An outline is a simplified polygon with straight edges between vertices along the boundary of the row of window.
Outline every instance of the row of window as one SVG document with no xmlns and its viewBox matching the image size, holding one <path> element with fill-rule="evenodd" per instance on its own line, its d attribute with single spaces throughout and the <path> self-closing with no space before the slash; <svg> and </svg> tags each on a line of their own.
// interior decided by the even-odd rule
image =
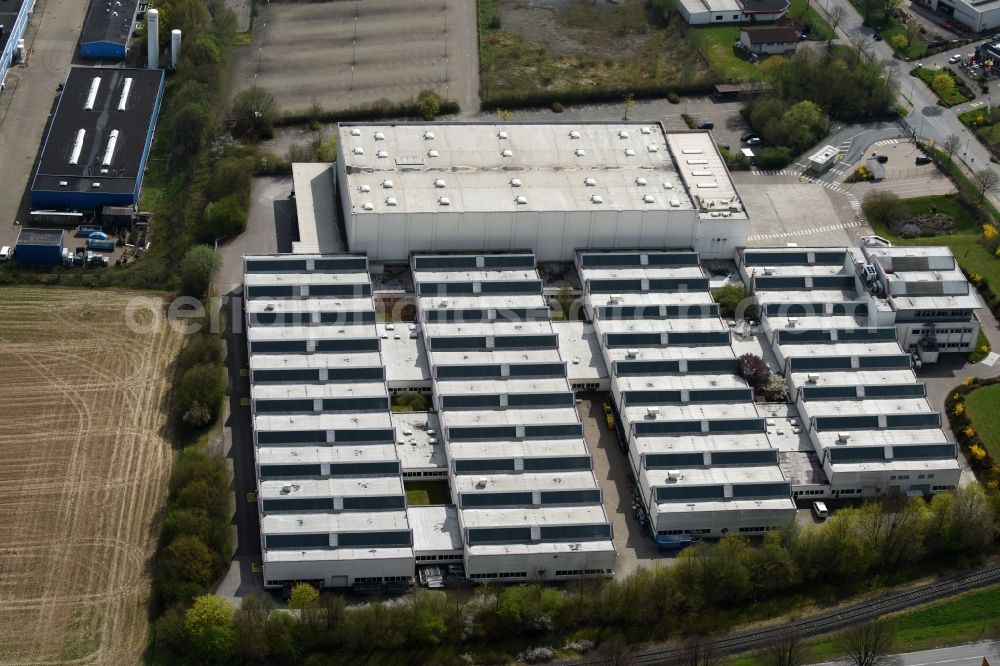
<svg viewBox="0 0 1000 666">
<path fill-rule="evenodd" d="M 933 492 L 948 491 L 954 490 L 955 488 L 954 486 L 946 485 L 936 485 L 931 487 Z"/>
<path fill-rule="evenodd" d="M 937 344 L 938 348 L 959 348 L 968 346 L 971 343 L 967 342 L 952 342 L 954 343 Z"/>
<path fill-rule="evenodd" d="M 356 577 L 354 580 L 355 584 L 385 583 L 396 582 L 406 582 L 411 580 L 411 577 L 407 576 L 387 576 L 383 577 Z"/>
<path fill-rule="evenodd" d="M 661 530 L 657 531 L 657 535 L 676 535 L 687 534 L 694 535 L 707 534 L 711 533 L 711 529 L 675 529 L 671 530 Z"/>
<path fill-rule="evenodd" d="M 922 318 L 971 316 L 971 310 L 919 310 L 914 313 L 914 317 Z"/>
<path fill-rule="evenodd" d="M 502 572 L 500 573 L 494 573 L 472 574 L 469 578 L 476 580 L 501 579 L 526 578 L 527 572 Z"/>
<path fill-rule="evenodd" d="M 462 554 L 453 554 L 451 555 L 430 555 L 416 556 L 415 560 L 418 562 L 443 561 L 462 561 Z"/>
<path fill-rule="evenodd" d="M 741 527 L 738 529 L 739 533 L 758 533 L 770 531 L 773 528 L 770 526 L 762 526 L 758 527 Z"/>
<path fill-rule="evenodd" d="M 573 383 L 571 388 L 575 391 L 588 390 L 597 390 L 600 388 L 600 384 L 596 382 L 589 382 L 587 383 Z"/>
<path fill-rule="evenodd" d="M 417 478 L 422 477 L 445 478 L 447 477 L 447 470 L 442 470 L 438 471 L 410 472 L 403 472 L 403 478 Z"/>
<path fill-rule="evenodd" d="M 816 490 L 808 490 L 796 491 L 793 493 L 793 497 L 806 496 L 819 496 L 824 495 L 826 491 L 822 489 Z"/>
<path fill-rule="evenodd" d="M 842 495 L 848 495 L 861 494 L 863 489 L 843 489 L 841 490 L 837 490 L 833 491 L 833 496 Z"/>
<path fill-rule="evenodd" d="M 910 479 L 910 475 L 894 475 L 890 476 L 890 481 L 895 480 L 906 480 Z M 920 474 L 916 477 L 919 479 L 930 479 L 934 478 L 934 474 Z"/>
<path fill-rule="evenodd" d="M 614 571 L 607 569 L 587 569 L 583 570 L 556 570 L 556 577 L 565 576 L 576 576 L 574 577 L 593 575 L 611 575 Z"/>
<path fill-rule="evenodd" d="M 938 328 L 934 329 L 934 333 L 939 335 L 950 334 L 972 334 L 972 328 L 962 328 Z M 920 328 L 914 330 L 914 333 L 927 334 L 931 332 L 929 328 Z"/>
</svg>

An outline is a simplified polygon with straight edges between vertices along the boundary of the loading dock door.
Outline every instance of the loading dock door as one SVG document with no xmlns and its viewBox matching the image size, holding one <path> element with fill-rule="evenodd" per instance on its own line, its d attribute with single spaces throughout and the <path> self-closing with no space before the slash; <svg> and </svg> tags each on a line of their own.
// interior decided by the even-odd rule
<svg viewBox="0 0 1000 666">
<path fill-rule="evenodd" d="M 345 574 L 341 576 L 331 576 L 329 579 L 328 586 L 336 588 L 341 588 L 348 587 L 348 578 Z"/>
</svg>

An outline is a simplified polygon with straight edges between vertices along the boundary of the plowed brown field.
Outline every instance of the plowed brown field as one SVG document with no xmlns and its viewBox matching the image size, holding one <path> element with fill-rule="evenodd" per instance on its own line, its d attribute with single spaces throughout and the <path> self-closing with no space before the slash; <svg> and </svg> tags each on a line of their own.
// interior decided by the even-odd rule
<svg viewBox="0 0 1000 666">
<path fill-rule="evenodd" d="M 147 609 L 150 593 L 150 560 L 156 543 L 158 512 L 164 505 L 172 457 L 166 434 L 167 366 L 172 363 L 183 339 L 165 323 L 163 298 L 147 293 L 112 290 L 89 291 L 52 288 L 0 288 L 0 664 L 94 663 L 99 664 L 139 664 L 147 638 Z M 130 330 L 125 313 L 147 330 Z"/>
</svg>

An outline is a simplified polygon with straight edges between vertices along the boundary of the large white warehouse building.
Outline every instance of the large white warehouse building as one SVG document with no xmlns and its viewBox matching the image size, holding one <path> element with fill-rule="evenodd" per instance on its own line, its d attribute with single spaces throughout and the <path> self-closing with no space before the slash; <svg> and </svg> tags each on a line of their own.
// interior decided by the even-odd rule
<svg viewBox="0 0 1000 666">
<path fill-rule="evenodd" d="M 694 248 L 703 259 L 728 259 L 747 242 L 748 214 L 708 131 L 666 132 L 658 122 L 517 123 L 473 122 L 340 125 L 335 195 L 342 217 L 349 251 L 365 253 L 372 262 L 406 261 L 412 252 L 449 252 L 532 251 L 540 261 L 572 261 L 577 249 Z"/>
</svg>

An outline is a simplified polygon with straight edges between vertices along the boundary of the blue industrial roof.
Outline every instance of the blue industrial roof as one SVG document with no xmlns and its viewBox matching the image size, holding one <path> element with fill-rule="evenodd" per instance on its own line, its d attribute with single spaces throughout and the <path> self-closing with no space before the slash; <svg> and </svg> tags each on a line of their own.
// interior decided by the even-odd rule
<svg viewBox="0 0 1000 666">
<path fill-rule="evenodd" d="M 130 37 L 140 0 L 92 0 L 85 19 L 81 34 L 81 44 L 104 42 L 126 46 Z"/>
</svg>

